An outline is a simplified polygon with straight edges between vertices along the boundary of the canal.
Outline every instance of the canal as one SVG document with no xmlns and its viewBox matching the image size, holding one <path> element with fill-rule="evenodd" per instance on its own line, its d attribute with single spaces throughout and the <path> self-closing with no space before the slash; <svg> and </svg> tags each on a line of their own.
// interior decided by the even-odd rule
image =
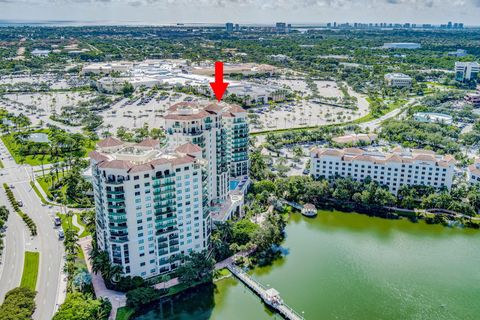
<svg viewBox="0 0 480 320">
<path fill-rule="evenodd" d="M 254 269 L 251 275 L 264 284 L 276 288 L 287 303 L 299 312 L 304 311 L 306 319 L 477 319 L 480 311 L 480 231 L 415 223 L 405 220 L 389 220 L 357 214 L 325 211 L 312 219 L 293 214 L 286 229 L 287 237 L 283 243 L 284 255 L 270 266 Z M 229 319 L 270 319 L 275 316 L 252 293 L 236 280 L 231 278 L 219 281 L 214 285 L 201 287 L 164 302 L 140 316 L 135 320 L 172 319 Z"/>
</svg>

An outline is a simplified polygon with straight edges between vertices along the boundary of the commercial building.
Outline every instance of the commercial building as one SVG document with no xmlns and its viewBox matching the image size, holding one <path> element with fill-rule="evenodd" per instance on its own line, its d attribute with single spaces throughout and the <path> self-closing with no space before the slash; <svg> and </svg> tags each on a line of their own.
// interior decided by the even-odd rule
<svg viewBox="0 0 480 320">
<path fill-rule="evenodd" d="M 467 51 L 463 49 L 457 49 L 456 51 L 448 52 L 447 55 L 450 56 L 459 57 L 463 57 L 467 55 Z"/>
<path fill-rule="evenodd" d="M 480 71 L 480 65 L 476 62 L 456 62 L 455 65 L 455 79 L 460 82 L 463 82 L 472 80 L 476 80 Z"/>
<path fill-rule="evenodd" d="M 277 33 L 286 33 L 288 32 L 287 25 L 285 22 L 277 22 L 276 25 L 275 29 Z"/>
<path fill-rule="evenodd" d="M 413 117 L 416 121 L 423 122 L 434 123 L 438 123 L 450 125 L 453 123 L 453 117 L 447 114 L 428 112 L 418 112 L 413 115 Z"/>
<path fill-rule="evenodd" d="M 162 83 L 161 80 L 153 77 L 141 76 L 136 77 L 119 77 L 121 78 L 113 77 L 105 77 L 100 79 L 96 81 L 96 84 L 98 91 L 108 93 L 120 93 L 127 82 L 133 86 L 134 90 L 141 87 L 151 88 Z"/>
<path fill-rule="evenodd" d="M 232 23 L 226 23 L 225 28 L 226 32 L 230 32 L 229 33 L 234 31 L 234 24 Z"/>
<path fill-rule="evenodd" d="M 476 107 L 480 106 L 480 90 L 475 93 L 470 93 L 466 94 L 465 99 L 468 102 L 472 104 Z"/>
<path fill-rule="evenodd" d="M 278 68 L 274 66 L 266 64 L 246 63 L 224 63 L 224 75 L 231 75 L 240 74 L 246 76 L 262 75 L 273 76 L 278 70 Z M 195 67 L 191 68 L 192 75 L 193 74 L 201 75 L 214 77 L 215 73 L 215 69 L 213 64 L 207 64 L 207 65 Z"/>
<path fill-rule="evenodd" d="M 387 186 L 392 193 L 396 195 L 401 186 L 406 185 L 425 185 L 437 188 L 445 187 L 449 189 L 451 188 L 454 171 L 455 159 L 450 155 L 443 156 L 437 155 L 432 151 L 424 150 L 405 150 L 398 148 L 389 153 L 374 151 L 367 151 L 356 148 L 337 149 L 323 148 L 312 149 L 311 156 L 311 166 L 310 171 L 313 177 L 318 178 L 323 177 L 329 179 L 334 179 L 337 177 L 350 177 L 354 180 L 358 181 L 362 181 L 369 177 L 374 181 Z"/>
<path fill-rule="evenodd" d="M 51 51 L 49 50 L 38 49 L 34 49 L 31 53 L 32 56 L 37 57 L 47 57 L 49 55 Z"/>
<path fill-rule="evenodd" d="M 137 144 L 123 142 L 113 138 L 108 138 L 97 143 L 97 150 L 90 153 L 95 202 L 97 241 L 100 249 L 108 253 L 111 262 L 122 267 L 123 275 L 149 277 L 176 269 L 180 262 L 180 254 L 187 254 L 192 251 L 200 251 L 207 248 L 211 229 L 211 219 L 205 194 L 208 163 L 202 157 L 202 150 L 194 145 L 186 144 L 173 148 L 160 146 L 158 141 L 149 139 Z"/>
<path fill-rule="evenodd" d="M 284 101 L 288 93 L 288 90 L 280 86 L 255 84 L 241 82 L 239 83 L 232 83 L 228 86 L 227 91 L 227 95 L 234 95 L 241 100 L 242 103 L 247 106 L 264 105 L 271 101 L 277 102 Z"/>
<path fill-rule="evenodd" d="M 421 48 L 421 45 L 418 43 L 384 43 L 383 48 L 386 49 L 417 49 Z"/>
<path fill-rule="evenodd" d="M 392 87 L 408 88 L 411 87 L 412 83 L 412 79 L 410 76 L 400 73 L 387 73 L 389 74 L 385 74 L 384 78 L 387 85 L 387 86 Z"/>
<path fill-rule="evenodd" d="M 98 63 L 90 64 L 83 66 L 82 71 L 81 73 L 85 75 L 92 74 L 101 74 L 108 75 L 114 72 L 123 73 L 121 72 L 126 72 L 132 68 L 133 64 L 134 63 L 128 62 L 118 62 L 114 63 Z"/>
<path fill-rule="evenodd" d="M 119 74 L 115 76 L 108 76 L 98 79 L 95 83 L 98 90 L 107 93 L 120 93 L 126 82 L 132 84 L 135 89 L 142 87 L 150 88 L 157 85 L 163 88 L 190 88 L 197 93 L 214 96 L 209 84 L 214 81 L 214 69 L 212 65 L 208 65 L 192 67 L 187 65 L 185 61 L 179 60 L 148 60 L 141 62 L 112 64 L 108 63 L 88 65 L 84 67 L 82 72 L 86 74 L 103 74 L 108 75 L 115 71 Z M 229 80 L 226 96 L 234 94 L 247 106 L 259 104 L 265 104 L 269 101 L 283 101 L 289 91 L 284 88 L 276 86 L 269 86 L 246 81 L 237 81 Z M 247 76 L 263 75 L 271 76 L 278 71 L 276 67 L 264 64 L 245 63 L 247 64 L 225 64 L 224 69 L 224 74 L 241 74 Z"/>
</svg>

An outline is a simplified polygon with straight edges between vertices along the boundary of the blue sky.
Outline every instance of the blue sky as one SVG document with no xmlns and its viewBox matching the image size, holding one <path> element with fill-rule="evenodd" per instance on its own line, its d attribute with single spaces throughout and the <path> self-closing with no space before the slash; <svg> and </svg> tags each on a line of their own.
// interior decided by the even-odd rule
<svg viewBox="0 0 480 320">
<path fill-rule="evenodd" d="M 187 23 L 222 23 L 229 21 L 240 23 L 262 23 L 269 24 L 279 20 L 293 23 L 320 23 L 332 21 L 345 22 L 401 22 L 424 23 L 446 23 L 447 21 L 462 22 L 466 24 L 480 24 L 480 0 L 259 0 L 95 0 L 0 0 L 0 19 L 7 20 L 62 20 L 95 21 L 111 23 L 158 24 L 182 22 Z"/>
</svg>

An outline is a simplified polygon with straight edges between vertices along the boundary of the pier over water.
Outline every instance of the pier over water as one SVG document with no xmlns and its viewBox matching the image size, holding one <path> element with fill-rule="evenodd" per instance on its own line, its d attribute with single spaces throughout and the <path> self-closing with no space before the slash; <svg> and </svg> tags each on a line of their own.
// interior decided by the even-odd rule
<svg viewBox="0 0 480 320">
<path fill-rule="evenodd" d="M 262 299 L 264 303 L 268 305 L 274 309 L 286 319 L 291 320 L 302 320 L 305 318 L 301 315 L 292 308 L 287 305 L 280 297 L 279 292 L 272 288 L 265 288 L 262 284 L 255 280 L 243 270 L 236 266 L 229 264 L 227 267 L 229 271 Z"/>
</svg>

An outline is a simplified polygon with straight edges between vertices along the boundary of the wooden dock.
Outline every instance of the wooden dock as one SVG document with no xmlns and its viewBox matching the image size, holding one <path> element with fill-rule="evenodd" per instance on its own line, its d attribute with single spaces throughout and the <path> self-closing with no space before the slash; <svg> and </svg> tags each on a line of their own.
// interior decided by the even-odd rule
<svg viewBox="0 0 480 320">
<path fill-rule="evenodd" d="M 292 308 L 282 301 L 276 290 L 272 288 L 265 288 L 262 284 L 255 280 L 243 270 L 236 266 L 230 264 L 226 266 L 230 272 L 263 300 L 264 303 L 273 308 L 281 315 L 286 319 L 291 320 L 302 320 L 305 318 L 301 315 Z M 272 297 L 272 293 L 274 294 Z"/>
</svg>

